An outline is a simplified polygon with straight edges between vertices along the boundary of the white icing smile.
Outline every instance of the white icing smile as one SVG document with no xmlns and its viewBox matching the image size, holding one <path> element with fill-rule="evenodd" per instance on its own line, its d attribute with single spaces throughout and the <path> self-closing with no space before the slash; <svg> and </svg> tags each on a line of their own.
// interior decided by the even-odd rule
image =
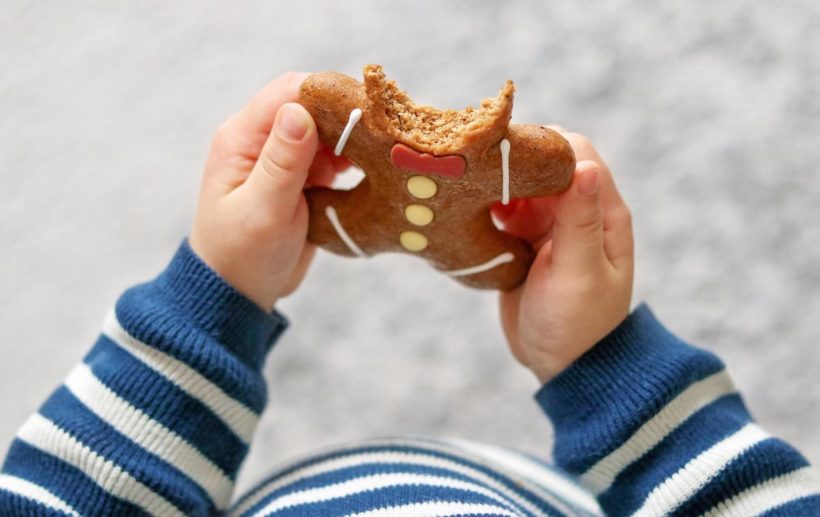
<svg viewBox="0 0 820 517">
<path fill-rule="evenodd" d="M 450 276 L 456 277 L 463 276 L 468 276 L 490 270 L 503 264 L 508 263 L 514 260 L 514 254 L 510 252 L 505 252 L 482 264 L 462 269 L 444 272 Z"/>
</svg>

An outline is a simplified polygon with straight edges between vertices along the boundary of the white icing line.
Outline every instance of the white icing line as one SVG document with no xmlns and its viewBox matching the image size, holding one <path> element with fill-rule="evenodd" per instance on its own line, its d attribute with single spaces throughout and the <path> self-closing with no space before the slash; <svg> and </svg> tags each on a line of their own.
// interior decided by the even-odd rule
<svg viewBox="0 0 820 517">
<path fill-rule="evenodd" d="M 510 199 L 509 184 L 510 177 L 509 166 L 510 141 L 504 138 L 500 143 L 500 147 L 502 159 L 502 204 L 507 205 Z"/>
<path fill-rule="evenodd" d="M 514 260 L 514 254 L 510 252 L 505 252 L 486 262 L 475 266 L 458 270 L 444 272 L 447 274 L 454 277 L 471 275 L 483 272 L 494 268 L 500 265 L 510 262 Z"/>
<path fill-rule="evenodd" d="M 340 156 L 354 127 L 358 123 L 362 116 L 362 109 L 356 108 L 351 111 L 348 122 L 339 139 L 335 148 L 334 153 L 336 156 Z"/>
<path fill-rule="evenodd" d="M 335 210 L 332 206 L 327 206 L 325 210 L 326 215 L 338 235 L 341 239 L 353 253 L 359 257 L 366 258 L 367 254 L 359 247 L 347 233 L 342 226 Z"/>
</svg>

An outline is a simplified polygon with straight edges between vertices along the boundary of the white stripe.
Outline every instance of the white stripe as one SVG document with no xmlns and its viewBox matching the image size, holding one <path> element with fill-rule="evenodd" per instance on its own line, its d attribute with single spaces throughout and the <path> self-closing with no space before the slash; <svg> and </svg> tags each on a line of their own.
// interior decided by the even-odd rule
<svg viewBox="0 0 820 517">
<path fill-rule="evenodd" d="M 820 495 L 820 475 L 811 467 L 807 466 L 781 476 L 766 481 L 748 489 L 722 502 L 704 515 L 708 517 L 716 516 L 727 517 L 749 517 L 762 514 L 792 501 L 806 497 Z"/>
<path fill-rule="evenodd" d="M 492 269 L 502 264 L 510 262 L 514 260 L 514 254 L 510 252 L 505 252 L 484 263 L 475 266 L 453 271 L 443 271 L 448 275 L 455 277 L 472 275 Z"/>
<path fill-rule="evenodd" d="M 372 446 L 385 445 L 416 447 L 440 453 L 449 454 L 478 465 L 485 465 L 494 470 L 498 470 L 496 466 L 487 462 L 486 459 L 474 453 L 459 448 L 455 448 L 450 444 L 439 440 L 428 438 L 417 438 L 409 437 L 405 438 L 378 439 L 370 440 L 364 445 Z M 535 497 L 542 496 L 542 500 L 550 504 L 554 503 L 554 497 L 544 497 L 544 487 L 527 479 L 516 479 L 515 483 L 523 489 L 533 494 Z"/>
<path fill-rule="evenodd" d="M 484 515 L 488 514 L 514 517 L 518 515 L 495 505 L 451 502 L 441 502 L 413 503 L 382 508 L 347 515 L 350 517 L 413 517 L 426 516 L 447 517 L 463 515 Z"/>
<path fill-rule="evenodd" d="M 120 466 L 96 453 L 40 414 L 33 414 L 23 425 L 18 432 L 17 438 L 29 445 L 58 458 L 81 471 L 107 492 L 114 496 L 134 504 L 149 514 L 185 517 L 183 513 L 170 502 L 134 478 Z"/>
<path fill-rule="evenodd" d="M 132 441 L 152 453 L 160 457 L 188 476 L 208 493 L 217 508 L 224 509 L 228 504 L 234 484 L 224 472 L 187 441 L 117 395 L 98 378 L 87 365 L 80 363 L 71 373 L 65 381 L 66 387 L 87 407 L 94 413 Z"/>
<path fill-rule="evenodd" d="M 259 416 L 244 404 L 225 393 L 220 387 L 186 364 L 160 351 L 141 342 L 130 335 L 122 328 L 117 319 L 115 314 L 112 310 L 108 315 L 103 326 L 103 333 L 122 348 L 131 354 L 147 366 L 161 375 L 207 407 L 220 419 L 247 445 L 251 442 Z"/>
<path fill-rule="evenodd" d="M 4 490 L 41 504 L 45 506 L 73 516 L 79 516 L 79 514 L 67 503 L 44 488 L 28 481 L 17 477 L 5 474 L 0 474 L 0 490 Z"/>
<path fill-rule="evenodd" d="M 596 499 L 586 490 L 568 478 L 522 455 L 500 447 L 454 438 L 444 440 L 449 443 L 487 459 L 501 467 L 519 475 L 524 476 L 547 491 L 550 498 L 550 503 L 565 514 L 575 513 L 560 501 L 553 501 L 552 497 L 559 497 L 570 504 L 596 515 L 604 515 Z"/>
<path fill-rule="evenodd" d="M 308 504 L 314 504 L 383 488 L 410 485 L 425 485 L 444 488 L 458 489 L 480 494 L 506 504 L 497 494 L 478 485 L 442 476 L 398 473 L 377 474 L 355 478 L 339 483 L 287 494 L 272 501 L 253 515 L 258 516 L 269 515 L 281 509 Z"/>
<path fill-rule="evenodd" d="M 335 209 L 331 206 L 327 206 L 325 210 L 326 215 L 334 229 L 340 238 L 353 253 L 359 257 L 366 258 L 367 254 L 359 247 L 347 233 L 341 224 Z"/>
<path fill-rule="evenodd" d="M 500 143 L 500 147 L 502 159 L 502 204 L 507 205 L 510 199 L 510 193 L 509 184 L 510 176 L 509 165 L 510 143 L 508 139 L 503 139 Z"/>
<path fill-rule="evenodd" d="M 755 424 L 748 424 L 739 430 L 698 455 L 652 490 L 645 500 L 642 506 L 634 515 L 640 517 L 663 515 L 670 513 L 693 496 L 724 469 L 731 462 L 753 446 L 769 437 L 767 433 Z"/>
<path fill-rule="evenodd" d="M 351 111 L 348 121 L 340 137 L 334 150 L 335 156 L 340 156 L 354 127 L 358 123 L 362 116 L 362 109 L 356 108 Z"/>
<path fill-rule="evenodd" d="M 383 452 L 374 452 L 356 453 L 327 460 L 301 468 L 287 475 L 276 479 L 258 488 L 253 495 L 231 511 L 231 515 L 240 515 L 257 504 L 269 494 L 296 481 L 342 469 L 371 464 L 405 464 L 446 469 L 465 476 L 473 478 L 491 488 L 531 514 L 539 514 L 540 510 L 534 505 L 493 478 L 477 470 L 453 461 L 425 454 L 387 451 Z"/>
<path fill-rule="evenodd" d="M 621 471 L 647 453 L 696 412 L 724 396 L 736 392 L 735 388 L 725 369 L 714 374 L 691 385 L 670 402 L 653 417 L 642 425 L 624 444 L 594 465 L 581 478 L 582 484 L 598 495 L 608 489 Z"/>
</svg>

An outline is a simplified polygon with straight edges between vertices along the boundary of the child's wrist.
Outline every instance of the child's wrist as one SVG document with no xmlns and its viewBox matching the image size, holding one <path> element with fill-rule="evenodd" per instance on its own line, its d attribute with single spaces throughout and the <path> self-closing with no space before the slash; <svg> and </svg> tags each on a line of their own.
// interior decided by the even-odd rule
<svg viewBox="0 0 820 517">
<path fill-rule="evenodd" d="M 117 315 L 124 324 L 160 326 L 172 333 L 186 332 L 185 327 L 200 329 L 246 363 L 259 367 L 271 345 L 287 326 L 287 320 L 277 312 L 263 310 L 232 286 L 196 254 L 187 241 L 183 241 L 167 267 L 155 280 L 128 290 L 117 303 Z"/>
<path fill-rule="evenodd" d="M 188 241 L 190 247 L 197 257 L 219 276 L 223 280 L 241 295 L 256 305 L 261 311 L 270 312 L 279 297 L 272 281 L 256 280 L 249 274 L 252 267 L 248 260 L 243 260 L 240 253 L 228 254 L 218 246 L 214 246 L 199 237 L 199 233 L 195 229 Z"/>
<path fill-rule="evenodd" d="M 592 347 L 583 349 L 583 351 L 572 357 L 555 358 L 555 357 L 537 360 L 528 366 L 529 370 L 535 375 L 541 385 L 545 384 L 569 368 L 572 364 Z"/>
</svg>

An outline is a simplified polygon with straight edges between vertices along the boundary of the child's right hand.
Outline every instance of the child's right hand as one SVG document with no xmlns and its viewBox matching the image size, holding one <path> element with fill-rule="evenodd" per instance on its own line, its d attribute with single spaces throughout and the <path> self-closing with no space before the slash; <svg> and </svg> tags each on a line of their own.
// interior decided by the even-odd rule
<svg viewBox="0 0 820 517">
<path fill-rule="evenodd" d="M 620 324 L 629 313 L 633 280 L 633 240 L 630 211 L 617 191 L 610 171 L 589 141 L 580 134 L 567 132 L 559 127 L 551 127 L 563 134 L 573 147 L 578 163 L 570 189 L 559 197 L 517 201 L 510 205 L 496 207 L 495 214 L 509 232 L 529 240 L 538 252 L 525 283 L 513 290 L 501 294 L 501 320 L 513 355 L 544 383 L 564 370 Z"/>
</svg>

